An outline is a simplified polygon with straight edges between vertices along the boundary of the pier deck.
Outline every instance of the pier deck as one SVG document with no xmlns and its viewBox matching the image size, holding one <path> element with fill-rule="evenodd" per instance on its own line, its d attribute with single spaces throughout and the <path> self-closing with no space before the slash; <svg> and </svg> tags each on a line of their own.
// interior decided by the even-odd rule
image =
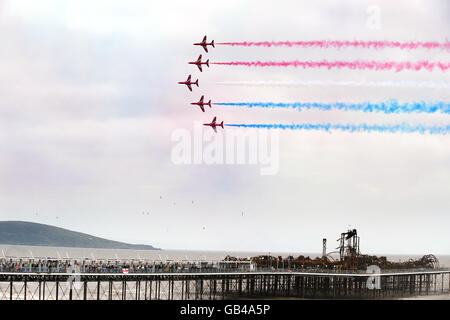
<svg viewBox="0 0 450 320">
<path fill-rule="evenodd" d="M 379 274 L 357 273 L 273 272 L 228 272 L 164 273 L 131 273 L 127 274 L 111 273 L 0 273 L 0 300 L 162 300 L 200 300 L 257 297 L 263 298 L 282 297 L 340 299 L 353 298 L 361 299 L 410 297 L 419 295 L 450 294 L 450 270 L 432 270 L 428 271 L 389 272 Z"/>
</svg>

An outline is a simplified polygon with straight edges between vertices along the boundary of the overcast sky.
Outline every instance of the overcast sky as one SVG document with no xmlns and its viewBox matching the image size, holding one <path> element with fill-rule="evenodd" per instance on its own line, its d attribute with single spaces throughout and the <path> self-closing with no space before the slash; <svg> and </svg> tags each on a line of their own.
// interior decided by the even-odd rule
<svg viewBox="0 0 450 320">
<path fill-rule="evenodd" d="M 216 85 L 221 81 L 303 81 L 307 80 L 384 81 L 450 81 L 450 73 L 439 71 L 405 72 L 233 67 L 212 65 L 202 73 L 187 63 L 201 54 L 213 61 L 251 60 L 351 60 L 356 59 L 449 61 L 449 52 L 437 50 L 357 49 L 249 48 L 217 46 L 207 54 L 193 44 L 206 35 L 216 41 L 350 40 L 443 41 L 450 38 L 450 2 L 445 0 L 360 1 L 215 1 L 17 0 L 0 2 L 0 220 L 32 220 L 121 241 L 145 243 L 168 249 L 287 251 L 321 252 L 322 237 L 328 238 L 332 249 L 335 239 L 350 226 L 359 230 L 362 252 L 385 253 L 450 254 L 450 136 L 410 134 L 291 132 L 279 132 L 279 172 L 275 175 L 261 176 L 259 165 L 176 165 L 171 161 L 172 133 L 180 128 L 192 133 L 195 121 L 208 122 L 215 116 L 226 123 L 277 122 L 396 123 L 400 122 L 450 124 L 450 115 L 392 115 L 337 112 L 297 111 L 214 107 L 203 113 L 188 104 L 204 94 L 214 101 L 259 101 L 378 102 L 393 98 L 403 101 L 450 101 L 449 89 L 332 87 L 290 88 L 230 87 Z M 368 8 L 374 5 L 380 10 L 380 29 L 367 27 Z M 191 92 L 175 82 L 185 80 L 188 74 L 199 80 L 200 87 Z"/>
</svg>

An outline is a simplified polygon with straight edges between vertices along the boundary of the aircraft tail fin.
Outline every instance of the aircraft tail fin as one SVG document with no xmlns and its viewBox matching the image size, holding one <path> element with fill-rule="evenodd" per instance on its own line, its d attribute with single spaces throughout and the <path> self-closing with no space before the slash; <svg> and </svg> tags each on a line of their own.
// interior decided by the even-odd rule
<svg viewBox="0 0 450 320">
<path fill-rule="evenodd" d="M 223 120 L 220 125 L 222 128 L 223 129 L 224 128 L 223 125 Z"/>
<path fill-rule="evenodd" d="M 194 83 L 197 87 L 199 86 L 198 82 L 198 78 Z"/>
<path fill-rule="evenodd" d="M 206 64 L 209 68 L 209 58 L 206 62 Z"/>
<path fill-rule="evenodd" d="M 211 109 L 211 100 L 209 100 L 208 104 Z"/>
<path fill-rule="evenodd" d="M 214 41 L 213 39 L 211 43 L 211 44 L 213 48 L 215 48 Z"/>
</svg>

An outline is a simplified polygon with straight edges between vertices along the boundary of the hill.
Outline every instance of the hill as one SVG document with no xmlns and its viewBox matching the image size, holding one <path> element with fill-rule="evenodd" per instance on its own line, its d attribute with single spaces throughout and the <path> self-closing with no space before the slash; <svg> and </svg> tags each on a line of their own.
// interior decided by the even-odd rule
<svg viewBox="0 0 450 320">
<path fill-rule="evenodd" d="M 150 245 L 132 244 L 109 240 L 83 233 L 73 231 L 49 225 L 20 221 L 0 221 L 0 244 L 17 245 L 45 246 L 64 247 L 87 248 L 118 249 L 145 250 L 160 250 Z"/>
</svg>

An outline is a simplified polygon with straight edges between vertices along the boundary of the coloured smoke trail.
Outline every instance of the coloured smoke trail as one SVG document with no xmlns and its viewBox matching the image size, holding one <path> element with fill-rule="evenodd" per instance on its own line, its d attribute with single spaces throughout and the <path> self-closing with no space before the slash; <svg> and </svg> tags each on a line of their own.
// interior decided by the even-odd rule
<svg viewBox="0 0 450 320">
<path fill-rule="evenodd" d="M 450 41 L 440 42 L 436 42 L 432 41 L 430 42 L 412 41 L 408 42 L 388 41 L 348 41 L 326 40 L 317 40 L 315 41 L 272 41 L 250 42 L 229 42 L 215 43 L 219 45 L 238 46 L 250 47 L 254 46 L 259 47 L 292 47 L 315 48 L 335 48 L 339 49 L 347 47 L 357 48 L 374 49 L 396 48 L 404 50 L 419 49 L 433 49 L 450 50 Z"/>
<path fill-rule="evenodd" d="M 437 89 L 450 88 L 450 82 L 414 81 L 353 81 L 313 80 L 309 80 L 305 81 L 230 81 L 216 82 L 218 85 L 235 86 L 264 87 L 294 87 L 327 86 L 338 86 L 361 87 L 402 87 L 407 88 L 411 87 L 430 88 Z"/>
<path fill-rule="evenodd" d="M 353 61 L 330 61 L 326 60 L 318 61 L 303 61 L 295 60 L 293 61 L 244 61 L 222 62 L 210 62 L 210 64 L 221 65 L 236 66 L 259 67 L 293 67 L 307 69 L 320 68 L 335 69 L 335 68 L 339 69 L 346 68 L 354 70 L 362 70 L 367 69 L 379 71 L 388 70 L 393 70 L 397 72 L 407 70 L 416 71 L 425 70 L 432 71 L 439 68 L 442 71 L 447 71 L 450 67 L 450 62 L 442 62 L 420 61 L 415 62 L 407 61 L 402 62 L 388 61 L 363 61 L 359 60 Z"/>
<path fill-rule="evenodd" d="M 316 131 L 327 131 L 325 132 L 340 131 L 353 133 L 356 132 L 361 132 L 398 133 L 414 133 L 440 135 L 446 135 L 450 133 L 450 125 L 437 126 L 431 125 L 430 126 L 424 125 L 412 125 L 405 123 L 390 125 L 348 124 L 336 124 L 326 123 L 318 124 L 302 123 L 300 124 L 225 124 L 225 126 L 234 127 L 251 128 L 270 129 L 293 130 Z"/>
<path fill-rule="evenodd" d="M 367 102 L 359 103 L 346 103 L 340 102 L 330 103 L 308 102 L 279 103 L 277 102 L 240 102 L 218 103 L 214 103 L 214 105 L 221 106 L 226 106 L 245 107 L 252 108 L 256 107 L 265 108 L 274 108 L 295 109 L 299 111 L 313 109 L 323 111 L 335 110 L 350 111 L 360 111 L 368 113 L 375 112 L 388 114 L 403 113 L 435 113 L 439 112 L 445 114 L 450 114 L 450 102 L 423 102 L 425 101 L 416 102 L 400 103 L 396 100 L 389 100 L 391 101 L 376 103 Z"/>
</svg>

